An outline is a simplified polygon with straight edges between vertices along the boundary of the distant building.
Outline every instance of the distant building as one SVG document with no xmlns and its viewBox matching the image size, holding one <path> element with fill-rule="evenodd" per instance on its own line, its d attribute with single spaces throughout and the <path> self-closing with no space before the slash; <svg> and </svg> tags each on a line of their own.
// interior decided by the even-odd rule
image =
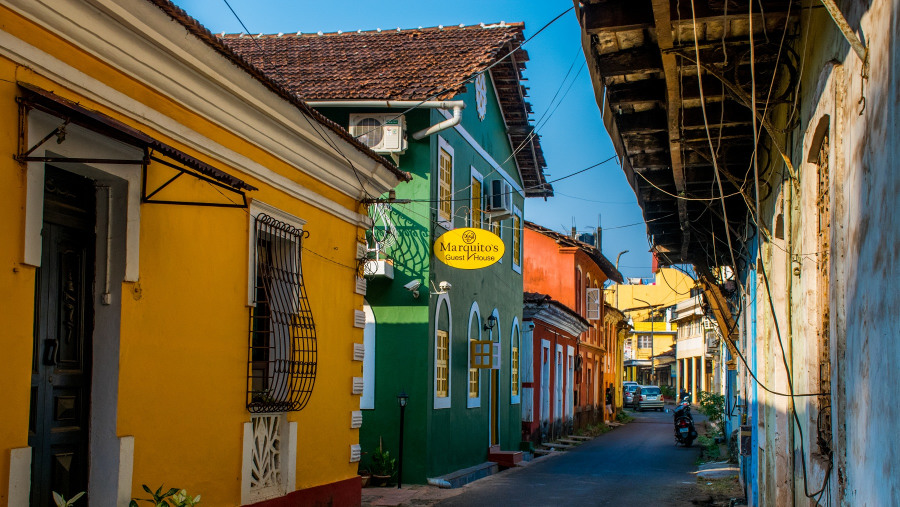
<svg viewBox="0 0 900 507">
<path fill-rule="evenodd" d="M 677 323 L 676 363 L 676 390 L 684 389 L 692 393 L 694 402 L 699 401 L 699 393 L 703 391 L 724 394 L 724 382 L 725 368 L 721 353 L 724 347 L 720 347 L 720 333 L 715 320 L 704 315 L 704 301 L 702 293 L 691 298 L 681 301 L 675 306 L 673 321 Z"/>
</svg>

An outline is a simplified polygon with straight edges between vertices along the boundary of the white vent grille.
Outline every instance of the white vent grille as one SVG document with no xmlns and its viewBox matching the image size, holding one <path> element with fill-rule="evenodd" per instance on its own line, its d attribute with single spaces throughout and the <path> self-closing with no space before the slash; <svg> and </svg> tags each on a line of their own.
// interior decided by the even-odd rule
<svg viewBox="0 0 900 507">
<path fill-rule="evenodd" d="M 283 441 L 282 432 L 284 424 L 283 414 L 265 414 L 267 415 L 251 416 L 252 432 L 253 441 L 251 450 L 250 491 L 254 498 L 262 499 L 284 495 L 283 468 L 281 449 Z"/>
<path fill-rule="evenodd" d="M 350 446 L 350 462 L 352 463 L 360 461 L 361 455 L 361 446 L 358 444 L 354 444 Z"/>
<path fill-rule="evenodd" d="M 352 394 L 362 394 L 364 387 L 364 379 L 361 377 L 353 377 L 352 388 Z"/>
<path fill-rule="evenodd" d="M 361 243 L 357 243 L 357 248 L 356 259 L 361 259 L 366 257 L 367 253 L 367 246 Z"/>
<path fill-rule="evenodd" d="M 355 285 L 355 293 L 365 296 L 367 291 L 367 282 L 365 278 L 357 277 Z"/>
<path fill-rule="evenodd" d="M 363 420 L 362 411 L 351 411 L 351 428 L 361 428 Z"/>
<path fill-rule="evenodd" d="M 358 343 L 353 343 L 353 361 L 363 361 L 365 358 L 365 348 L 364 344 Z"/>
<path fill-rule="evenodd" d="M 354 326 L 358 328 L 365 328 L 366 319 L 365 312 L 361 310 L 354 310 Z"/>
</svg>

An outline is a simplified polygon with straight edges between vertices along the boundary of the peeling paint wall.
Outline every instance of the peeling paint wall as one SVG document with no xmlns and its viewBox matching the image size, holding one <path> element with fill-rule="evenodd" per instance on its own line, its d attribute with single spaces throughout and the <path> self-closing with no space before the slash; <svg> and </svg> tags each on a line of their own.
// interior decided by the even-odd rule
<svg viewBox="0 0 900 507">
<path fill-rule="evenodd" d="M 896 255 L 900 241 L 900 172 L 897 168 L 900 59 L 895 45 L 900 33 L 900 7 L 895 1 L 873 0 L 865 2 L 840 2 L 845 17 L 870 50 L 868 79 L 862 78 L 862 63 L 822 8 L 802 13 L 800 43 L 794 45 L 802 60 L 799 108 L 800 124 L 786 140 L 799 181 L 772 182 L 775 189 L 762 206 L 762 223 L 772 235 L 763 242 L 760 257 L 768 275 L 769 291 L 760 271 L 755 271 L 757 333 L 748 333 L 760 352 L 757 372 L 761 382 L 778 394 L 790 391 L 781 349 L 783 345 L 796 394 L 827 392 L 825 396 L 796 397 L 793 404 L 800 424 L 794 424 L 790 398 L 757 389 L 756 405 L 749 411 L 759 435 L 753 446 L 759 452 L 751 465 L 758 475 L 758 484 L 749 486 L 751 504 L 766 505 L 831 505 L 900 505 L 900 444 L 895 437 L 900 411 L 893 399 L 900 381 L 900 322 L 896 317 L 900 294 L 894 283 L 898 274 Z M 827 131 L 828 180 L 823 184 L 816 159 Z M 831 427 L 831 460 L 818 444 L 819 429 Z M 753 390 L 752 380 L 743 385 L 745 392 Z M 824 249 L 820 232 L 827 227 Z M 830 426 L 826 416 L 828 403 L 831 407 Z M 783 223 L 784 237 L 776 235 Z"/>
</svg>

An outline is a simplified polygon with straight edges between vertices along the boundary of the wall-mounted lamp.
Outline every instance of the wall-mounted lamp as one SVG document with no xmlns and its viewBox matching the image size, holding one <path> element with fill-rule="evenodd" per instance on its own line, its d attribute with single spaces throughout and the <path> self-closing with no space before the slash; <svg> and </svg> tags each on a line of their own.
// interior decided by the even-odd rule
<svg viewBox="0 0 900 507">
<path fill-rule="evenodd" d="M 401 390 L 401 393 L 397 395 L 398 404 L 400 408 L 400 419 L 399 442 L 399 461 L 397 477 L 398 483 L 397 487 L 401 489 L 402 479 L 403 451 L 403 443 L 404 437 L 403 433 L 404 429 L 404 413 L 409 397 L 405 392 L 405 390 Z"/>
<path fill-rule="evenodd" d="M 494 315 L 490 315 L 487 319 L 486 322 L 483 327 L 484 330 L 488 331 L 492 330 L 495 326 L 497 321 L 497 319 Z"/>
</svg>

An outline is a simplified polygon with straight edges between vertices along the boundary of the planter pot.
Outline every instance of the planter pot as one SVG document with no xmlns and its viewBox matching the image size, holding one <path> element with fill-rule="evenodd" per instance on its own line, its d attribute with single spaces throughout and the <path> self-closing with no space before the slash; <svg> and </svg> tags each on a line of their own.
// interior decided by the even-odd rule
<svg viewBox="0 0 900 507">
<path fill-rule="evenodd" d="M 360 475 L 361 481 L 361 487 L 364 488 L 368 486 L 370 482 L 371 478 L 371 475 Z"/>
<path fill-rule="evenodd" d="M 372 474 L 370 483 L 374 486 L 383 486 L 387 485 L 390 481 L 392 477 L 391 475 L 382 475 Z"/>
</svg>

